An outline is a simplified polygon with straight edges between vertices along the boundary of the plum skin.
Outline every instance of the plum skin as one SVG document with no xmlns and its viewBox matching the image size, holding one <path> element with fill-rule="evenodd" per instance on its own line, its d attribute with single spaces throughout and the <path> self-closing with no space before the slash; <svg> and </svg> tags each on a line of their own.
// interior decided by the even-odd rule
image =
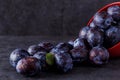
<svg viewBox="0 0 120 80">
<path fill-rule="evenodd" d="M 32 57 L 27 57 L 22 59 L 18 62 L 16 67 L 16 71 L 21 74 L 27 76 L 33 76 L 39 73 L 41 69 L 41 65 L 39 64 L 39 60 L 37 58 L 30 56 Z"/>
<path fill-rule="evenodd" d="M 55 61 L 58 71 L 63 72 L 69 72 L 71 69 L 72 71 L 73 65 L 72 59 L 68 53 L 57 53 L 59 54 L 54 54 L 55 58 Z"/>
<path fill-rule="evenodd" d="M 69 53 L 70 50 L 74 48 L 73 47 L 72 45 L 68 43 L 61 42 L 59 43 L 49 52 L 54 54 L 57 53 L 65 53 L 63 52 Z"/>
<path fill-rule="evenodd" d="M 120 34 L 119 36 L 120 32 L 120 29 L 118 27 L 112 26 L 107 30 L 106 29 L 105 36 L 104 44 L 106 48 L 109 48 L 113 46 L 119 42 L 120 40 Z"/>
<path fill-rule="evenodd" d="M 41 51 L 45 52 L 47 51 L 43 48 L 37 45 L 31 45 L 30 47 L 29 45 L 28 51 L 31 56 L 32 56 L 38 52 L 42 52 Z"/>
<path fill-rule="evenodd" d="M 99 30 L 101 29 L 96 28 L 92 28 L 88 31 L 87 36 L 87 40 L 92 47 L 100 45 L 104 44 L 103 43 L 103 34 L 104 36 L 103 31 Z"/>
<path fill-rule="evenodd" d="M 48 42 L 43 42 L 37 45 L 43 48 L 48 52 L 53 48 L 54 48 L 54 45 L 52 43 Z"/>
<path fill-rule="evenodd" d="M 89 56 L 89 58 L 92 64 L 98 65 L 102 65 L 107 63 L 109 59 L 109 53 L 106 48 L 97 46 L 98 47 L 92 47 L 94 48 L 90 51 Z"/>
<path fill-rule="evenodd" d="M 72 49 L 70 54 L 73 60 L 73 62 L 81 63 L 82 62 L 86 61 L 88 58 L 88 50 L 86 48 L 76 47 L 73 49 Z"/>
<path fill-rule="evenodd" d="M 9 59 L 10 63 L 13 67 L 17 67 L 16 66 L 19 60 L 28 56 L 30 56 L 28 52 L 26 50 L 18 48 L 19 49 L 16 49 L 13 51 L 12 52 L 10 55 Z"/>
<path fill-rule="evenodd" d="M 41 70 L 43 70 L 43 71 L 47 69 L 46 58 L 46 54 L 48 53 L 44 52 L 38 52 L 32 56 L 38 59 L 40 64 L 41 64 Z"/>
</svg>

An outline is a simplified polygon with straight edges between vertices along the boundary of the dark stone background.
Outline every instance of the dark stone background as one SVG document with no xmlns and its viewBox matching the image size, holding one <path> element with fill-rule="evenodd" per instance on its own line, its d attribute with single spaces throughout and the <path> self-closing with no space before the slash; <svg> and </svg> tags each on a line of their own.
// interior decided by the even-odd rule
<svg viewBox="0 0 120 80">
<path fill-rule="evenodd" d="M 89 20 L 94 14 L 96 11 L 105 5 L 110 3 L 112 2 L 119 1 L 117 0 L 0 0 L 0 35 L 37 35 L 42 36 L 40 35 L 49 36 L 66 36 L 70 35 L 75 36 L 78 34 L 80 27 L 85 26 Z"/>
</svg>

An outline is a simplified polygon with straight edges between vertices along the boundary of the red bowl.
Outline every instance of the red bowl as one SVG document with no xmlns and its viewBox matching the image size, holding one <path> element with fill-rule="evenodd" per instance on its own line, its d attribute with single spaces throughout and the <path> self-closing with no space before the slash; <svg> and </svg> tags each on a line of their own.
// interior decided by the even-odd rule
<svg viewBox="0 0 120 80">
<path fill-rule="evenodd" d="M 110 57 L 113 58 L 115 58 L 120 57 L 120 42 L 118 43 L 112 47 L 108 49 L 109 53 L 110 53 Z M 100 12 L 105 11 L 109 8 L 108 7 L 116 5 L 120 6 L 120 2 L 116 2 L 109 4 L 103 7 L 99 10 L 96 12 Z M 93 20 L 94 15 L 89 21 L 87 25 L 89 26 L 90 24 Z"/>
</svg>

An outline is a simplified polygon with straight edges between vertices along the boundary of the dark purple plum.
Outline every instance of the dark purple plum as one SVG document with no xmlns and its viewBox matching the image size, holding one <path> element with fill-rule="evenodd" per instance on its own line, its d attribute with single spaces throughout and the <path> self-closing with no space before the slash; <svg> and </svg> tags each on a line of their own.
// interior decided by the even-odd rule
<svg viewBox="0 0 120 80">
<path fill-rule="evenodd" d="M 106 29 L 105 38 L 104 42 L 108 49 L 109 48 L 113 46 L 119 42 L 120 42 L 120 28 L 113 26 L 111 26 L 107 31 Z"/>
<path fill-rule="evenodd" d="M 108 50 L 103 47 L 100 47 L 96 46 L 98 47 L 93 47 L 89 54 L 89 58 L 91 62 L 92 63 L 96 65 L 102 65 L 107 63 L 109 59 L 109 52 L 107 51 Z"/>
<path fill-rule="evenodd" d="M 114 21 L 112 17 L 108 16 L 105 20 L 104 24 L 106 27 L 106 29 L 110 27 L 112 25 L 116 25 L 117 23 L 118 22 Z"/>
<path fill-rule="evenodd" d="M 70 50 L 74 47 L 72 46 L 71 45 L 67 43 L 62 42 L 58 44 L 57 43 L 56 48 L 61 49 L 68 48 Z"/>
<path fill-rule="evenodd" d="M 36 45 L 31 45 L 28 49 L 28 51 L 30 55 L 34 55 L 35 53 L 39 52 L 43 51 L 41 52 L 46 52 L 46 51 L 43 47 Z"/>
<path fill-rule="evenodd" d="M 119 21 L 120 19 L 120 7 L 116 5 L 117 6 L 112 6 L 107 9 L 108 14 L 114 18 L 114 20 Z"/>
<path fill-rule="evenodd" d="M 108 14 L 114 18 L 114 20 L 119 21 L 120 19 L 120 7 L 116 5 L 114 6 L 112 6 L 107 9 Z"/>
<path fill-rule="evenodd" d="M 43 42 L 39 44 L 37 44 L 41 47 L 43 47 L 48 53 L 53 47 L 54 49 L 54 45 L 52 43 L 48 42 Z"/>
<path fill-rule="evenodd" d="M 88 57 L 88 50 L 86 48 L 76 47 L 73 49 L 72 49 L 70 54 L 73 60 L 73 62 L 79 62 L 80 63 L 86 61 Z"/>
<path fill-rule="evenodd" d="M 37 58 L 33 57 L 27 57 L 22 59 L 17 63 L 16 70 L 17 72 L 23 75 L 28 76 L 33 76 L 39 73 L 40 71 L 41 73 L 41 65 L 39 64 L 39 60 Z"/>
<path fill-rule="evenodd" d="M 10 55 L 9 61 L 10 59 L 10 63 L 13 67 L 17 67 L 16 66 L 19 60 L 28 56 L 29 56 L 29 54 L 26 50 L 22 49 L 15 49 Z"/>
<path fill-rule="evenodd" d="M 120 14 L 120 8 L 117 4 L 116 6 L 112 6 L 107 9 L 108 14 L 111 15 L 115 15 Z"/>
<path fill-rule="evenodd" d="M 60 54 L 54 54 L 55 58 L 55 61 L 58 71 L 63 72 L 67 72 L 71 70 L 72 70 L 73 66 L 72 58 L 71 57 L 68 53 L 63 53 L 65 54 L 62 53 L 58 53 Z"/>
<path fill-rule="evenodd" d="M 96 26 L 98 26 L 98 28 L 105 29 L 107 27 L 103 25 L 106 17 L 107 17 L 107 12 L 103 12 L 105 11 L 98 13 L 97 12 L 94 16 L 93 21 Z"/>
<path fill-rule="evenodd" d="M 77 47 L 79 47 L 86 48 L 85 41 L 84 39 L 78 38 L 74 41 L 74 48 Z"/>
<path fill-rule="evenodd" d="M 88 31 L 87 36 L 87 40 L 92 47 L 99 45 L 102 45 L 103 43 L 103 33 L 100 29 L 96 28 L 92 28 Z"/>
<path fill-rule="evenodd" d="M 79 37 L 82 38 L 86 38 L 87 33 L 90 27 L 86 26 L 82 28 L 79 33 Z"/>
<path fill-rule="evenodd" d="M 38 52 L 32 56 L 36 58 L 39 60 L 39 61 L 41 65 L 41 70 L 46 70 L 47 69 L 46 56 L 47 53 L 45 52 Z"/>
<path fill-rule="evenodd" d="M 57 43 L 56 47 L 51 50 L 51 53 L 58 53 L 61 52 L 59 53 L 69 52 L 72 48 L 73 50 L 73 46 L 68 43 L 62 43 L 62 42 L 58 44 Z"/>
</svg>

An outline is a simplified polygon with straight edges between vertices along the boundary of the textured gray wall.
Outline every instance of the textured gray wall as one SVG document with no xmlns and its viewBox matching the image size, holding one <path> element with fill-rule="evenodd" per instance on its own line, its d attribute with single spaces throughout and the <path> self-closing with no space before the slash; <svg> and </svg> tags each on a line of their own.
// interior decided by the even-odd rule
<svg viewBox="0 0 120 80">
<path fill-rule="evenodd" d="M 80 27 L 84 26 L 86 25 L 88 21 L 98 9 L 107 4 L 112 2 L 119 1 L 117 0 L 0 0 L 0 35 L 43 35 L 52 36 L 67 36 L 71 35 L 75 36 L 78 34 Z"/>
</svg>

